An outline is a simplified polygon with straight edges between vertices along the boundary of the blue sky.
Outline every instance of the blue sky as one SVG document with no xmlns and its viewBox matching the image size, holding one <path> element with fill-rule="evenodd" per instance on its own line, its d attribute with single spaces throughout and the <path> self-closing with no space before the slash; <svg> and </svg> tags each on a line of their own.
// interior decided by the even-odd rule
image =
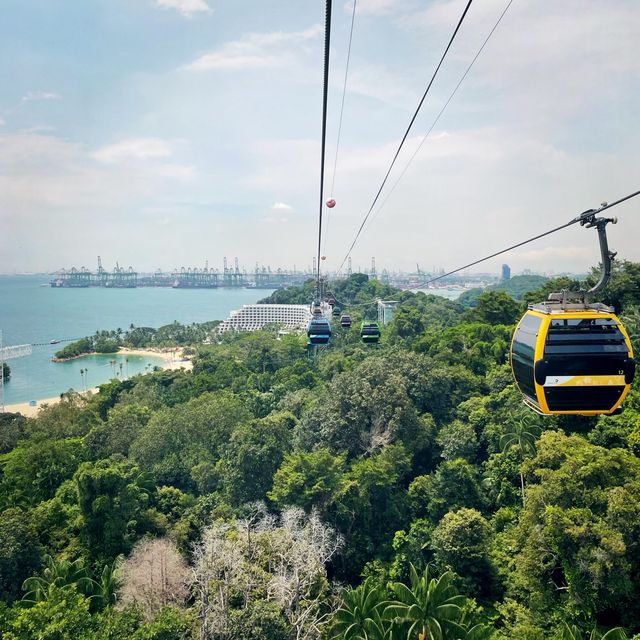
<svg viewBox="0 0 640 640">
<path fill-rule="evenodd" d="M 3 0 L 0 23 L 0 273 L 94 264 L 99 254 L 108 268 L 117 261 L 144 270 L 221 263 L 225 255 L 250 268 L 257 262 L 285 267 L 310 265 L 316 244 L 324 4 L 323 0 Z M 374 254 L 381 268 L 442 267 L 448 269 L 568 220 L 581 211 L 639 188 L 640 8 L 634 0 L 514 0 L 501 25 L 404 177 L 370 225 L 353 252 L 354 267 L 367 265 Z M 359 0 L 334 196 L 339 204 L 328 214 L 325 248 L 328 269 L 338 267 L 378 187 L 414 109 L 465 4 L 464 0 Z M 506 4 L 506 0 L 476 0 L 400 157 L 396 178 Z M 515 269 L 585 271 L 598 257 L 595 233 L 573 228 L 504 258 Z M 347 0 L 334 1 L 327 171 L 329 196 L 351 7 Z M 609 241 L 620 257 L 640 261 L 640 201 L 621 206 Z M 502 258 L 484 268 L 497 271 Z"/>
</svg>

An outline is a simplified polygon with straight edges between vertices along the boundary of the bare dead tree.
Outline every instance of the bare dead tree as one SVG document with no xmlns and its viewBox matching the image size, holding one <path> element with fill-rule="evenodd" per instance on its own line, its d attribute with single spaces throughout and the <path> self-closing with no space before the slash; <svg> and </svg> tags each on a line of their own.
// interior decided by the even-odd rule
<svg viewBox="0 0 640 640">
<path fill-rule="evenodd" d="M 314 640 L 320 637 L 322 626 L 331 613 L 327 601 L 329 590 L 325 565 L 341 546 L 342 541 L 332 528 L 324 524 L 315 512 L 309 515 L 299 508 L 288 508 L 277 519 L 259 505 L 250 505 L 247 517 L 231 525 L 216 522 L 204 531 L 201 541 L 194 548 L 193 592 L 199 606 L 201 625 L 200 640 L 222 639 L 230 635 L 229 623 L 231 610 L 240 608 L 246 610 L 259 600 L 276 603 L 292 630 L 292 636 L 299 640 Z"/>
<path fill-rule="evenodd" d="M 174 543 L 166 538 L 144 539 L 137 544 L 130 555 L 123 563 L 120 569 L 122 585 L 119 591 L 119 602 L 121 606 L 126 606 L 135 602 L 139 604 L 145 616 L 149 619 L 153 617 L 166 605 L 183 606 L 189 593 L 190 572 Z"/>
</svg>

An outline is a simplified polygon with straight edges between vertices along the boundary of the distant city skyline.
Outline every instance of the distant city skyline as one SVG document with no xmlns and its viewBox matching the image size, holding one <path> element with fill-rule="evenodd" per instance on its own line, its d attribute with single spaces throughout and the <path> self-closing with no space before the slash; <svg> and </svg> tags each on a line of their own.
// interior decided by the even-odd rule
<svg viewBox="0 0 640 640">
<path fill-rule="evenodd" d="M 94 268 L 96 256 L 144 271 L 195 265 L 237 255 L 248 264 L 308 265 L 314 255 L 317 229 L 324 3 L 317 0 L 248 0 L 241 4 L 216 0 L 102 0 L 82 3 L 48 3 L 41 0 L 5 0 L 0 29 L 0 272 L 49 272 L 73 265 Z M 367 265 L 375 254 L 379 270 L 437 264 L 448 270 L 553 227 L 606 200 L 614 200 L 639 188 L 640 132 L 636 119 L 640 109 L 640 8 L 635 0 L 568 0 L 557 4 L 515 0 L 465 81 L 393 193 L 382 192 L 383 209 L 374 215 L 353 252 L 353 264 Z M 334 1 L 325 197 L 335 197 L 336 208 L 324 211 L 326 269 L 337 269 L 379 186 L 393 154 L 465 4 L 464 0 L 359 0 L 334 191 L 333 163 L 352 6 L 347 0 Z M 508 1 L 485 0 L 474 3 L 409 137 L 389 184 L 393 185 Z M 496 274 L 506 260 L 515 274 L 527 267 L 536 271 L 585 273 L 600 261 L 596 233 L 576 226 L 487 263 L 481 268 Z M 640 261 L 640 198 L 611 211 L 620 224 L 608 227 L 611 247 L 621 259 Z"/>
</svg>

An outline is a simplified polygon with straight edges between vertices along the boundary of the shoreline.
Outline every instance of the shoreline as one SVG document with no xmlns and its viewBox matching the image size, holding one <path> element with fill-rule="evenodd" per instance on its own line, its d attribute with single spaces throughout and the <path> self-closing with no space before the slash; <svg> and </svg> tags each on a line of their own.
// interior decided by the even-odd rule
<svg viewBox="0 0 640 640">
<path fill-rule="evenodd" d="M 133 355 L 145 357 L 151 356 L 163 359 L 162 370 L 176 370 L 183 369 L 190 371 L 193 365 L 191 360 L 184 358 L 183 348 L 161 349 L 138 349 L 120 348 L 117 352 L 111 355 Z M 50 398 L 46 398 L 36 399 L 33 406 L 29 401 L 5 405 L 5 412 L 10 413 L 19 413 L 26 417 L 31 418 L 37 417 L 40 408 L 46 405 L 50 406 L 59 403 L 61 399 L 60 395 Z M 85 392 L 79 392 L 79 395 L 88 397 L 98 392 L 99 388 L 95 387 Z M 67 360 L 82 358 L 82 357 L 96 354 L 83 354 Z M 66 359 L 58 362 L 64 362 L 68 359 Z"/>
</svg>

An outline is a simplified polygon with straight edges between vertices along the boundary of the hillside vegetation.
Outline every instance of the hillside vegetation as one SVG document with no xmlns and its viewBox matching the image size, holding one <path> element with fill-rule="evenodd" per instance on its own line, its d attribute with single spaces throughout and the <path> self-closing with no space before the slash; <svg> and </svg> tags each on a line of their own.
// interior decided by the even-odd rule
<svg viewBox="0 0 640 640">
<path fill-rule="evenodd" d="M 378 346 L 361 345 L 357 331 L 335 330 L 331 347 L 309 354 L 304 336 L 265 331 L 242 335 L 226 334 L 220 343 L 204 344 L 196 331 L 190 337 L 195 352 L 193 372 L 163 371 L 102 385 L 100 393 L 88 399 L 69 393 L 61 403 L 41 410 L 37 420 L 4 414 L 0 420 L 0 636 L 9 640 L 177 640 L 181 639 L 352 640 L 556 640 L 640 638 L 640 392 L 637 381 L 620 416 L 543 418 L 527 410 L 512 382 L 508 361 L 508 341 L 525 304 L 500 291 L 483 292 L 471 310 L 440 297 L 396 291 L 357 274 L 330 287 L 338 302 L 356 318 L 373 317 L 377 295 L 402 302 Z M 640 334 L 640 264 L 619 264 L 604 299 L 620 307 L 635 342 Z M 274 293 L 268 301 L 308 303 L 314 292 L 311 284 Z M 550 282 L 523 298 L 537 298 L 562 283 Z"/>
<path fill-rule="evenodd" d="M 549 279 L 543 276 L 535 275 L 520 275 L 484 288 L 476 288 L 468 290 L 462 293 L 458 299 L 459 303 L 466 307 L 474 307 L 478 298 L 484 291 L 503 291 L 515 299 L 521 301 L 523 300 L 526 293 L 539 290 Z M 558 278 L 553 281 L 558 283 Z"/>
</svg>

